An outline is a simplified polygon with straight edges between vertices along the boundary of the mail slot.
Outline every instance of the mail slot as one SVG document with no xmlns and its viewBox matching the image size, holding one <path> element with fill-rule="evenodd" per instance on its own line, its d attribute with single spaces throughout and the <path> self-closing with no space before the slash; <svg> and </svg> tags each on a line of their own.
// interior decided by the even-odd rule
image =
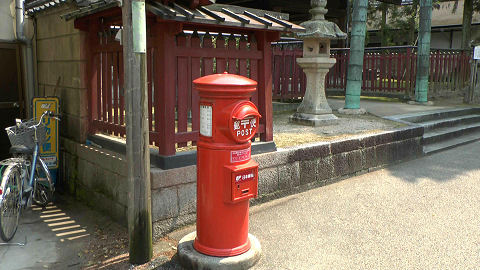
<svg viewBox="0 0 480 270">
<path fill-rule="evenodd" d="M 227 182 L 225 186 L 226 187 L 225 194 L 225 202 L 230 203 L 235 203 L 241 201 L 246 200 L 257 197 L 258 191 L 258 165 L 255 161 L 251 160 L 247 163 L 241 165 L 225 166 L 225 178 Z"/>
</svg>

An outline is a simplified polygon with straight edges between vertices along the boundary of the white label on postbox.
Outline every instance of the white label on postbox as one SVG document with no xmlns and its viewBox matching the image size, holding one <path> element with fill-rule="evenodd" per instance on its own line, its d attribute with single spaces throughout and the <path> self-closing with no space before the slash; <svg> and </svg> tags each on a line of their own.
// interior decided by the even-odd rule
<svg viewBox="0 0 480 270">
<path fill-rule="evenodd" d="M 251 151 L 249 147 L 248 149 L 233 151 L 231 151 L 231 163 L 235 163 L 245 161 L 250 159 L 251 157 Z"/>
<path fill-rule="evenodd" d="M 211 137 L 212 135 L 212 106 L 204 105 L 200 105 L 200 133 L 201 135 Z"/>
</svg>

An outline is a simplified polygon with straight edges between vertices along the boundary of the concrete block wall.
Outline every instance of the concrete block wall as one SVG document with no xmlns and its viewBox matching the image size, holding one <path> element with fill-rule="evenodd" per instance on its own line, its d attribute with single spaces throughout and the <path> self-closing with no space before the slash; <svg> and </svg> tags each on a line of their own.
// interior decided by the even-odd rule
<svg viewBox="0 0 480 270">
<path fill-rule="evenodd" d="M 164 233 L 184 225 L 195 221 L 196 217 L 196 165 L 167 170 L 155 168 L 151 168 L 152 198 L 152 219 L 154 222 L 154 230 L 158 233 Z"/>
<path fill-rule="evenodd" d="M 61 176 L 58 180 L 58 184 L 94 208 L 104 211 L 121 223 L 126 224 L 126 172 L 124 172 L 125 164 L 116 159 L 115 154 L 96 150 L 83 145 L 86 139 L 88 128 L 88 91 L 85 83 L 87 56 L 84 47 L 86 40 L 86 33 L 74 28 L 74 20 L 66 21 L 59 16 L 72 10 L 73 7 L 68 4 L 63 4 L 56 8 L 41 12 L 36 14 L 36 25 L 35 48 L 37 87 L 36 96 L 56 96 L 60 98 L 60 110 L 62 114 L 62 120 L 60 124 L 60 156 Z M 116 164 L 116 167 L 107 167 L 111 164 Z"/>
<path fill-rule="evenodd" d="M 353 175 L 363 173 L 374 168 L 421 156 L 423 127 L 409 127 L 374 135 L 360 136 L 346 140 L 319 143 L 301 146 L 253 156 L 253 159 L 259 163 L 259 197 L 252 202 L 257 203 L 294 193 L 314 187 L 330 184 Z M 127 194 L 127 174 L 125 157 L 117 153 L 103 149 L 89 146 L 64 138 L 62 142 L 64 149 L 62 158 L 64 166 L 64 173 L 69 183 L 68 188 L 76 197 L 96 209 L 102 211 L 120 223 L 126 225 L 128 199 Z M 160 235 L 195 221 L 196 205 L 196 165 L 165 170 L 151 167 L 152 209 L 152 216 L 155 232 Z"/>
<path fill-rule="evenodd" d="M 369 170 L 397 162 L 422 156 L 422 145 L 423 127 L 408 127 L 373 135 L 358 136 L 352 139 L 306 145 L 253 156 L 254 160 L 259 163 L 259 197 L 251 203 L 257 203 L 305 190 L 315 186 L 323 186 L 356 174 L 363 173 Z M 196 165 L 182 168 L 167 170 L 152 168 L 151 172 L 152 188 L 152 208 L 154 228 L 157 233 L 164 233 L 175 229 L 181 226 L 195 221 L 196 203 Z"/>
<path fill-rule="evenodd" d="M 69 21 L 64 20 L 59 16 L 66 13 L 73 8 L 68 5 L 64 5 L 54 9 L 38 13 L 36 17 L 37 22 L 36 27 L 36 36 L 35 43 L 37 67 L 37 96 L 58 96 L 61 102 L 60 109 L 62 113 L 61 132 L 61 136 L 71 139 L 78 142 L 85 142 L 87 133 L 88 115 L 88 103 L 87 88 L 85 84 L 86 72 L 86 53 L 84 47 L 86 37 L 86 33 L 74 28 L 74 24 L 73 20 Z"/>
<path fill-rule="evenodd" d="M 127 222 L 128 187 L 126 162 L 125 157 L 114 152 L 81 144 L 69 139 L 63 138 L 61 142 L 64 149 L 62 152 L 63 178 L 67 179 L 66 183 L 68 191 L 78 199 L 84 202 L 92 208 L 105 213 L 119 223 L 126 226 Z"/>
</svg>

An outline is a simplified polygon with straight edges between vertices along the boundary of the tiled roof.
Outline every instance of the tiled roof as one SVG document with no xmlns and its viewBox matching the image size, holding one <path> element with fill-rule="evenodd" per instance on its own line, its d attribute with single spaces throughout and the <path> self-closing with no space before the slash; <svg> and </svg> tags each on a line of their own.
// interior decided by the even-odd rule
<svg viewBox="0 0 480 270">
<path fill-rule="evenodd" d="M 288 14 L 255 9 L 250 9 L 236 6 L 215 4 L 204 7 L 199 7 L 195 9 L 190 9 L 174 3 L 168 5 L 164 5 L 156 1 L 147 1 L 146 4 L 147 11 L 165 20 L 171 20 L 205 24 L 210 24 L 258 29 L 262 29 L 278 31 L 286 31 L 293 32 L 304 31 L 304 28 L 295 24 L 288 22 Z M 115 6 L 118 6 L 118 2 L 111 0 L 103 0 L 94 2 L 62 15 L 65 20 L 69 20 L 84 17 Z"/>
<path fill-rule="evenodd" d="M 25 0 L 25 7 L 26 13 L 30 16 L 43 11 L 56 7 L 69 3 L 71 3 L 78 7 L 78 9 L 90 9 L 98 7 L 107 7 L 105 6 L 111 7 L 113 3 L 117 4 L 117 0 Z"/>
<path fill-rule="evenodd" d="M 250 9 L 236 6 L 216 4 L 210 5 L 206 7 L 199 7 L 195 9 L 191 9 L 175 3 L 169 5 L 165 5 L 157 1 L 147 0 L 146 5 L 147 10 L 153 14 L 166 20 L 171 20 L 205 24 L 211 24 L 258 29 L 262 29 L 278 31 L 286 31 L 293 32 L 304 31 L 304 28 L 295 24 L 288 22 L 288 14 L 255 9 Z M 39 12 L 67 3 L 71 3 L 77 6 L 77 9 L 60 16 L 66 20 L 81 18 L 113 7 L 118 7 L 120 3 L 118 0 L 27 0 L 25 7 L 27 14 L 34 15 Z"/>
</svg>

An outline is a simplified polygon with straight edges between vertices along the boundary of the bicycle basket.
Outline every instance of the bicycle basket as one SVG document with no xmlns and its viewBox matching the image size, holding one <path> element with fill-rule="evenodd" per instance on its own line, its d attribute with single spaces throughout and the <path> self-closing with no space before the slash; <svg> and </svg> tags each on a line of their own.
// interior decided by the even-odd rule
<svg viewBox="0 0 480 270">
<path fill-rule="evenodd" d="M 8 127 L 5 129 L 9 138 L 10 142 L 12 146 L 18 145 L 22 145 L 33 149 L 35 145 L 34 138 L 35 129 L 32 127 L 38 123 L 38 120 L 34 119 L 30 119 L 30 120 L 22 122 L 22 123 L 19 127 L 15 126 Z M 46 138 L 46 127 L 42 122 L 37 128 L 37 137 L 39 145 L 43 144 Z"/>
</svg>

